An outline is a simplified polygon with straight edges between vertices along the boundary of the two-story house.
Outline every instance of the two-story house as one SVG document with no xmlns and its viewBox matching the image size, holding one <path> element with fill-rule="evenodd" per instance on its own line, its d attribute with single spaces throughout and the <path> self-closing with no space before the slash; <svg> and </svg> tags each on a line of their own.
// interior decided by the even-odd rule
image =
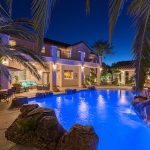
<svg viewBox="0 0 150 150">
<path fill-rule="evenodd" d="M 74 44 L 69 44 L 45 38 L 44 41 L 44 45 L 41 51 L 41 55 L 44 56 L 47 61 L 48 66 L 48 70 L 44 70 L 38 63 L 34 62 L 31 63 L 38 69 L 39 73 L 41 76 L 41 80 L 37 80 L 28 70 L 14 60 L 6 59 L 3 63 L 7 66 L 10 71 L 12 80 L 12 84 L 14 82 L 14 78 L 17 76 L 19 82 L 24 81 L 33 81 L 37 83 L 38 84 L 50 84 L 50 88 L 53 89 L 54 86 L 63 87 L 79 86 L 80 87 L 84 84 L 84 80 L 86 76 L 90 74 L 90 69 L 94 67 L 96 74 L 97 72 L 97 84 L 100 85 L 101 62 L 99 60 L 98 56 L 93 53 L 91 49 L 86 43 L 82 41 Z M 13 46 L 18 44 L 23 45 L 29 47 L 35 47 L 34 42 L 28 41 L 23 40 L 12 37 L 4 36 L 2 39 L 2 41 L 9 44 Z M 11 85 L 8 81 L 4 75 L 1 75 L 1 79 L 0 81 L 2 88 L 9 88 Z"/>
</svg>

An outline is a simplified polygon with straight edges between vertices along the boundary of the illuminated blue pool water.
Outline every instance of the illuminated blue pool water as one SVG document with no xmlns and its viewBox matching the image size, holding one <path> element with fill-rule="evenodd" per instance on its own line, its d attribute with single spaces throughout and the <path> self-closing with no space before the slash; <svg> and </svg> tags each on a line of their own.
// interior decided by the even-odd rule
<svg viewBox="0 0 150 150">
<path fill-rule="evenodd" d="M 83 125 L 92 125 L 94 128 L 100 139 L 99 146 L 99 150 L 150 150 L 150 128 L 141 121 L 135 113 L 131 110 L 130 103 L 136 93 L 130 91 L 120 90 L 98 90 L 94 91 L 82 91 L 72 95 L 60 95 L 42 99 L 31 99 L 29 103 L 38 103 L 40 106 L 54 109 L 58 118 L 58 119 L 65 129 L 69 130 L 72 125 L 76 123 L 79 123 Z"/>
</svg>

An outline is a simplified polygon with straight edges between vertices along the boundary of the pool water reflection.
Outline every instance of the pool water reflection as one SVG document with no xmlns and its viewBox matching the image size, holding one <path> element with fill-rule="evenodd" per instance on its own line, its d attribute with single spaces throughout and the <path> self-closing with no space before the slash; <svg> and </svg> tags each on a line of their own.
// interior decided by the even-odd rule
<svg viewBox="0 0 150 150">
<path fill-rule="evenodd" d="M 83 125 L 92 125 L 94 128 L 100 139 L 99 146 L 99 150 L 134 150 L 132 149 L 141 150 L 150 150 L 150 128 L 140 120 L 133 110 L 131 108 L 130 103 L 136 93 L 134 92 L 123 90 L 97 90 L 95 91 L 80 91 L 75 94 L 71 95 L 67 95 L 63 94 L 47 98 L 40 99 L 36 98 L 30 99 L 30 103 L 38 103 L 40 106 L 48 108 L 53 108 L 55 111 L 59 121 L 63 125 L 65 129 L 69 130 L 72 125 L 76 123 L 79 123 Z"/>
</svg>

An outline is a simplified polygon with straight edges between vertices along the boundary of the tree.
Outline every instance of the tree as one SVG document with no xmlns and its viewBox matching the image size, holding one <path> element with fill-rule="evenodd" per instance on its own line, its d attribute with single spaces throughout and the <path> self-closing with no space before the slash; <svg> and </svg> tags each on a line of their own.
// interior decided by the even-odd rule
<svg viewBox="0 0 150 150">
<path fill-rule="evenodd" d="M 115 26 L 120 13 L 125 4 L 125 2 L 129 2 L 129 6 L 128 11 L 130 16 L 133 17 L 134 21 L 134 24 L 136 31 L 132 49 L 134 56 L 134 60 L 136 60 L 136 90 L 142 90 L 146 79 L 146 75 L 149 69 L 150 65 L 150 20 L 150 0 L 126 0 L 128 1 L 123 0 L 111 0 L 110 4 L 109 17 L 109 43 L 113 42 L 112 41 L 112 38 Z M 89 13 L 90 9 L 90 0 L 86 0 L 87 10 Z"/>
<path fill-rule="evenodd" d="M 103 70 L 102 68 L 101 76 L 101 80 L 103 84 L 106 84 L 108 82 L 112 82 L 112 74 L 111 67 L 108 65 L 104 63 L 102 65 Z"/>
<path fill-rule="evenodd" d="M 148 0 L 132 0 L 129 6 L 129 13 L 134 19 L 134 24 L 136 29 L 135 40 L 134 38 L 133 49 L 134 58 L 136 61 L 136 90 L 142 90 L 145 82 L 147 72 L 148 72 L 150 65 L 150 41 L 149 43 L 150 37 L 150 1 Z M 110 27 L 109 31 L 110 37 L 110 42 L 112 37 L 112 36 L 115 24 L 116 24 L 119 13 L 124 5 L 124 0 L 112 0 L 112 2 L 110 6 Z"/>
<path fill-rule="evenodd" d="M 109 43 L 108 41 L 99 40 L 97 41 L 93 44 L 94 52 L 99 56 L 99 60 L 101 64 L 102 62 L 102 57 L 103 57 L 108 54 L 112 54 L 112 48 L 113 48 Z"/>
<path fill-rule="evenodd" d="M 45 31 L 46 32 L 45 28 L 47 21 L 45 21 L 49 18 L 47 16 L 49 11 L 48 10 L 49 6 L 46 2 L 50 1 L 49 0 L 45 0 L 45 3 L 40 6 L 41 10 L 41 14 L 40 15 L 45 14 L 46 17 L 43 16 L 41 20 L 42 15 L 40 18 L 39 13 L 40 13 L 39 8 L 37 8 L 41 2 L 41 0 L 32 0 L 33 4 L 33 17 L 31 20 L 25 19 L 12 19 L 12 6 L 13 0 L 6 0 L 1 4 L 0 11 L 0 32 L 2 36 L 7 35 L 25 40 L 29 40 L 33 42 L 37 45 L 37 49 L 34 49 L 26 47 L 22 45 L 17 44 L 19 45 L 12 46 L 7 43 L 4 43 L 1 36 L 0 47 L 0 61 L 1 59 L 0 68 L 0 72 L 3 73 L 9 80 L 9 72 L 7 68 L 2 62 L 3 58 L 11 59 L 15 60 L 26 68 L 38 79 L 40 79 L 40 75 L 39 75 L 38 71 L 33 64 L 29 62 L 29 59 L 32 59 L 37 62 L 43 67 L 46 69 L 47 67 L 45 59 L 39 53 L 43 45 L 44 35 Z M 27 57 L 21 54 L 25 54 L 29 57 Z M 39 21 L 43 20 L 43 22 Z M 39 17 L 38 19 L 37 16 Z"/>
<path fill-rule="evenodd" d="M 90 70 L 90 75 L 86 76 L 85 81 L 86 84 L 89 85 L 96 85 L 96 82 L 97 76 L 95 71 L 92 67 Z"/>
</svg>

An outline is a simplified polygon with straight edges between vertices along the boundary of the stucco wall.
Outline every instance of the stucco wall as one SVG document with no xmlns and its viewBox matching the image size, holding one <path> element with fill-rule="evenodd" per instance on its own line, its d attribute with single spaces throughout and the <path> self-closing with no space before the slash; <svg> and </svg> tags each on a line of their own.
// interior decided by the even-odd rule
<svg viewBox="0 0 150 150">
<path fill-rule="evenodd" d="M 66 65 L 64 66 L 63 64 L 62 69 L 62 85 L 63 87 L 72 86 L 78 86 L 79 82 L 78 80 L 79 78 L 79 67 L 77 66 Z M 73 72 L 73 77 L 74 75 L 73 79 L 64 79 L 64 70 L 72 70 Z"/>
<path fill-rule="evenodd" d="M 72 55 L 72 59 L 77 60 L 79 60 L 80 56 L 79 50 L 80 51 L 85 52 L 85 60 L 88 60 L 89 58 L 89 54 L 90 56 L 91 50 L 83 43 L 79 43 L 79 44 L 72 46 L 72 50 L 71 51 Z"/>
</svg>

